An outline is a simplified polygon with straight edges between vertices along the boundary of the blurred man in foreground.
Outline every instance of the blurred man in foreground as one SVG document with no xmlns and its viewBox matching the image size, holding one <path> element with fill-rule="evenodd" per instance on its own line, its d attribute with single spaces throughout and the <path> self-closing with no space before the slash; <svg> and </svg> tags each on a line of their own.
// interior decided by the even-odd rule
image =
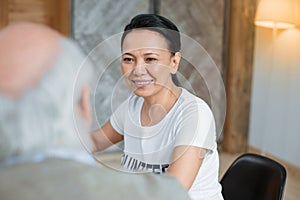
<svg viewBox="0 0 300 200">
<path fill-rule="evenodd" d="M 188 199 L 188 195 L 181 185 L 173 178 L 167 176 L 163 177 L 151 174 L 143 175 L 131 175 L 110 170 L 103 167 L 98 168 L 88 164 L 93 164 L 94 160 L 83 148 L 76 135 L 73 113 L 76 119 L 78 127 L 87 132 L 91 121 L 91 112 L 89 98 L 89 82 L 92 78 L 92 72 L 87 70 L 77 78 L 78 69 L 85 58 L 73 42 L 63 37 L 48 27 L 31 23 L 20 23 L 12 25 L 0 30 L 0 199 L 127 199 Z M 75 79 L 78 79 L 74 90 Z"/>
</svg>

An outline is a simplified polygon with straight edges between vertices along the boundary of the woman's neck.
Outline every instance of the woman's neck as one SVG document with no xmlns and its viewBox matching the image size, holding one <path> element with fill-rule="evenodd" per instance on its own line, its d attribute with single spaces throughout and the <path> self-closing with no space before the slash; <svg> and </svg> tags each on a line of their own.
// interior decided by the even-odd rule
<svg viewBox="0 0 300 200">
<path fill-rule="evenodd" d="M 153 125 L 161 121 L 164 117 L 172 108 L 181 94 L 181 88 L 177 87 L 176 85 L 172 85 L 172 86 L 168 88 L 166 87 L 164 88 L 155 95 L 150 97 L 144 98 L 144 102 L 142 107 L 141 116 L 141 122 L 143 126 L 148 126 Z"/>
</svg>

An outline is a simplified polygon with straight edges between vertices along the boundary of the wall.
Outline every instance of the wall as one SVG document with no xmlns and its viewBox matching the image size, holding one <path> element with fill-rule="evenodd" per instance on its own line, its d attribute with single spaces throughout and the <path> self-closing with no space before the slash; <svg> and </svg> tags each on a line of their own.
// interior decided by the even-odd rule
<svg viewBox="0 0 300 200">
<path fill-rule="evenodd" d="M 254 67 L 250 120 L 249 139 L 249 144 L 259 149 L 264 153 L 268 153 L 291 163 L 300 167 L 300 147 L 299 143 L 300 139 L 299 119 L 300 113 L 300 58 L 300 29 L 294 29 L 278 31 L 274 42 L 272 42 L 272 29 L 262 28 L 258 27 L 256 31 Z"/>
<path fill-rule="evenodd" d="M 115 50 L 120 51 L 120 43 L 114 39 L 115 35 L 121 33 L 124 27 L 134 15 L 141 13 L 146 13 L 148 10 L 148 1 L 133 0 L 129 1 L 111 0 L 94 1 L 74 0 L 72 2 L 72 33 L 73 37 L 79 44 L 85 53 L 90 55 L 90 57 L 95 67 L 95 74 L 96 78 L 93 90 L 92 104 L 94 105 L 94 114 L 93 119 L 95 119 L 93 128 L 96 128 L 105 123 L 112 113 L 112 94 L 117 83 L 122 76 L 120 66 L 119 57 L 115 57 Z M 107 48 L 103 49 L 101 45 L 105 44 L 105 42 L 112 43 L 116 41 L 118 46 L 114 47 L 107 45 Z M 121 101 L 124 99 L 120 98 L 116 99 Z M 125 95 L 126 95 L 128 91 L 124 91 Z"/>
</svg>

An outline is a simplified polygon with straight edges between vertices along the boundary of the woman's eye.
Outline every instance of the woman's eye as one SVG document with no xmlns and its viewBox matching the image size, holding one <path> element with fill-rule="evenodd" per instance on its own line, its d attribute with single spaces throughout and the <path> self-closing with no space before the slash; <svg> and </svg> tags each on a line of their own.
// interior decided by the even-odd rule
<svg viewBox="0 0 300 200">
<path fill-rule="evenodd" d="M 150 57 L 148 58 L 146 58 L 146 63 L 152 63 L 157 61 L 158 59 Z"/>
<path fill-rule="evenodd" d="M 123 57 L 123 62 L 127 63 L 131 63 L 134 62 L 133 58 L 125 57 L 124 59 Z"/>
</svg>

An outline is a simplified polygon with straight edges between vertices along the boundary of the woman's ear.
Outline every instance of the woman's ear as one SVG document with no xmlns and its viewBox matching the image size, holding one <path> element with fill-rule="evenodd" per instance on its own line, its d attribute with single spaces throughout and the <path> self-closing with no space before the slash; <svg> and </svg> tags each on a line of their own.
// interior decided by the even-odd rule
<svg viewBox="0 0 300 200">
<path fill-rule="evenodd" d="M 171 73 L 174 74 L 177 72 L 181 58 L 181 54 L 180 52 L 176 52 L 174 56 L 171 57 Z"/>
<path fill-rule="evenodd" d="M 85 85 L 82 90 L 79 103 L 78 105 L 79 111 L 83 118 L 86 122 L 88 126 L 91 126 L 92 120 L 91 104 L 90 101 L 90 87 L 87 85 Z"/>
</svg>

